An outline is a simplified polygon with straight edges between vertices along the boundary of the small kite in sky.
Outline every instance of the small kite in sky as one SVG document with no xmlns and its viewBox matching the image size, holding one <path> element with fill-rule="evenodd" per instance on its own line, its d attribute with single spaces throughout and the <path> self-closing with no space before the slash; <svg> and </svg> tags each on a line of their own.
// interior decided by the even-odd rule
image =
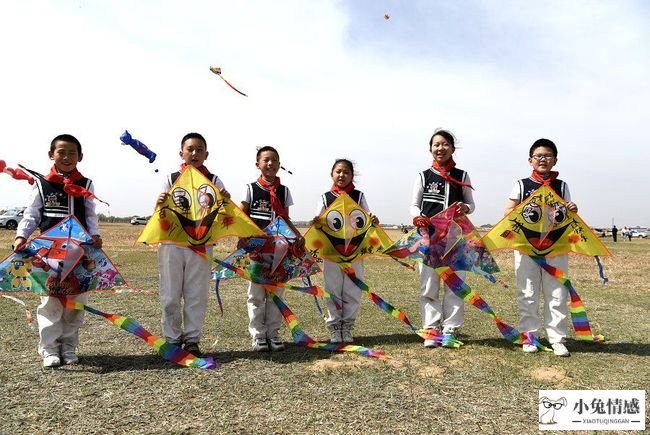
<svg viewBox="0 0 650 435">
<path fill-rule="evenodd" d="M 389 20 L 390 18 L 391 17 L 387 14 L 385 14 L 384 17 L 385 20 Z"/>
<path fill-rule="evenodd" d="M 209 70 L 218 76 L 232 89 L 238 93 L 246 97 L 247 97 L 247 95 L 236 88 L 230 83 L 222 76 L 221 67 L 213 66 L 211 66 Z"/>
<path fill-rule="evenodd" d="M 149 163 L 153 163 L 157 157 L 156 153 L 152 151 L 143 143 L 139 140 L 132 137 L 128 130 L 125 130 L 123 134 L 120 137 L 120 139 L 124 145 L 129 145 L 140 154 L 144 156 L 149 159 Z"/>
</svg>

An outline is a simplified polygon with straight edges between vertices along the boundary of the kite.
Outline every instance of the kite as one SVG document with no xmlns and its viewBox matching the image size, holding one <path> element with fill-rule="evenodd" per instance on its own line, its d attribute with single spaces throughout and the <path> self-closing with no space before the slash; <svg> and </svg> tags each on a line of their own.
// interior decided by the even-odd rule
<svg viewBox="0 0 650 435">
<path fill-rule="evenodd" d="M 143 156 L 149 159 L 149 163 L 153 163 L 157 157 L 156 153 L 152 151 L 143 143 L 139 140 L 132 137 L 128 130 L 125 130 L 123 134 L 119 137 L 123 145 L 129 145 L 136 151 Z"/>
<path fill-rule="evenodd" d="M 117 326 L 135 335 L 148 343 L 166 359 L 186 366 L 206 368 L 216 368 L 216 363 L 210 358 L 201 359 L 151 334 L 131 318 L 103 312 L 87 305 L 67 298 L 91 291 L 118 291 L 126 287 L 126 282 L 103 250 L 92 246 L 93 239 L 74 216 L 68 216 L 59 223 L 27 243 L 24 248 L 12 253 L 0 263 L 0 292 L 20 292 L 55 297 L 68 309 L 83 310 L 102 316 Z"/>
<path fill-rule="evenodd" d="M 428 226 L 421 228 L 417 227 L 405 235 L 383 253 L 401 261 L 408 260 L 419 262 L 434 269 L 444 282 L 455 294 L 466 302 L 487 313 L 494 321 L 501 334 L 508 340 L 514 343 L 521 344 L 527 338 L 515 329 L 500 319 L 490 307 L 456 272 L 461 271 L 469 271 L 483 276 L 495 284 L 499 281 L 492 275 L 500 270 L 484 244 L 475 228 L 467 216 L 458 212 L 457 207 L 450 207 L 428 219 Z"/>
<path fill-rule="evenodd" d="M 389 20 L 390 18 L 391 17 L 387 14 L 385 14 L 384 17 L 385 20 Z"/>
<path fill-rule="evenodd" d="M 5 160 L 0 160 L 0 172 L 6 173 L 13 178 L 17 180 L 26 180 L 30 185 L 34 185 L 34 178 L 19 168 L 13 168 L 7 167 Z"/>
<path fill-rule="evenodd" d="M 327 343 L 321 343 L 308 336 L 300 326 L 295 315 L 286 304 L 276 293 L 276 288 L 284 288 L 310 294 L 316 297 L 332 297 L 318 286 L 312 285 L 301 287 L 288 284 L 290 280 L 297 278 L 308 280 L 309 276 L 320 272 L 316 258 L 309 255 L 302 249 L 295 248 L 296 235 L 281 217 L 278 217 L 264 229 L 264 235 L 248 239 L 245 246 L 237 250 L 223 260 L 214 260 L 219 265 L 213 273 L 213 278 L 217 278 L 217 288 L 220 280 L 239 276 L 264 287 L 278 307 L 292 334 L 294 343 L 307 347 L 329 351 L 341 351 L 356 352 L 366 356 L 382 359 L 388 358 L 381 352 L 372 350 L 361 346 Z"/>
<path fill-rule="evenodd" d="M 238 93 L 246 97 L 247 97 L 247 95 L 236 88 L 230 83 L 222 76 L 221 67 L 213 66 L 211 66 L 209 70 L 218 76 L 232 89 Z"/>
<path fill-rule="evenodd" d="M 601 342 L 606 339 L 601 335 L 593 335 L 588 320 L 584 306 L 574 287 L 563 271 L 548 264 L 546 258 L 572 253 L 594 256 L 599 264 L 598 256 L 610 256 L 611 254 L 586 223 L 575 213 L 569 210 L 565 201 L 560 198 L 548 185 L 544 184 L 520 204 L 483 237 L 484 244 L 491 250 L 506 249 L 514 249 L 531 258 L 548 273 L 559 281 L 568 289 L 571 300 L 570 311 L 576 336 L 581 340 L 596 342 Z"/>
<path fill-rule="evenodd" d="M 168 242 L 200 250 L 201 246 L 212 244 L 224 236 L 252 237 L 263 233 L 252 220 L 228 198 L 222 195 L 219 189 L 194 167 L 188 165 L 170 188 L 168 197 L 164 203 L 158 205 L 154 213 L 147 223 L 137 241 L 151 245 L 163 242 Z"/>
<path fill-rule="evenodd" d="M 434 339 L 430 331 L 417 329 L 403 312 L 386 301 L 372 291 L 362 280 L 357 277 L 351 264 L 370 255 L 379 255 L 393 243 L 382 228 L 373 225 L 371 218 L 347 193 L 341 193 L 336 199 L 320 216 L 305 234 L 305 246 L 310 255 L 337 263 L 346 276 L 362 290 L 382 310 L 406 324 L 413 331 L 425 339 Z"/>
</svg>

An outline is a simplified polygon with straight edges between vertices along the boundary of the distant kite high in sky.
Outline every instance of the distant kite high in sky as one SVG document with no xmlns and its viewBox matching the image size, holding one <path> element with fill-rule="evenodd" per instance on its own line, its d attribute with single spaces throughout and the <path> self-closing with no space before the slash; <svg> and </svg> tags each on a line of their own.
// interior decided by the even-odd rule
<svg viewBox="0 0 650 435">
<path fill-rule="evenodd" d="M 244 93 L 239 90 L 235 87 L 222 76 L 221 67 L 214 66 L 210 66 L 210 71 L 217 75 L 232 89 L 238 93 L 246 97 L 248 95 Z"/>
</svg>

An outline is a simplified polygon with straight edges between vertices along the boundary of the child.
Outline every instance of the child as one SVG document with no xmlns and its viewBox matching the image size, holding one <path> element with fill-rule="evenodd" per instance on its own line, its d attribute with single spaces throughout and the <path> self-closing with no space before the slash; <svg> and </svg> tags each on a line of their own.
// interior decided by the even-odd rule
<svg viewBox="0 0 650 435">
<path fill-rule="evenodd" d="M 544 293 L 544 320 L 547 336 L 555 355 L 562 357 L 571 356 L 564 343 L 568 333 L 567 316 L 568 290 L 552 276 L 547 273 L 528 256 L 515 251 L 515 267 L 520 317 L 520 331 L 529 334 L 536 334 L 541 325 L 538 314 L 540 292 Z M 567 202 L 567 209 L 577 213 L 577 205 L 571 201 L 568 185 L 557 178 L 558 172 L 551 170 L 557 162 L 557 149 L 555 144 L 547 139 L 539 139 L 534 142 L 529 151 L 529 163 L 533 170 L 531 177 L 516 181 L 510 194 L 505 212 L 506 216 L 543 184 L 548 185 Z M 562 270 L 568 277 L 568 256 L 567 254 L 546 259 L 547 263 Z M 530 353 L 537 352 L 537 348 L 531 341 L 523 345 L 523 352 Z"/>
<path fill-rule="evenodd" d="M 198 357 L 204 356 L 199 347 L 209 296 L 209 285 L 211 262 L 205 257 L 212 255 L 212 246 L 201 245 L 190 248 L 168 243 L 161 243 L 158 252 L 160 279 L 160 299 L 162 314 L 161 321 L 163 333 L 168 342 L 181 346 L 187 351 Z M 230 196 L 221 180 L 215 175 L 211 174 L 203 164 L 208 157 L 207 143 L 203 136 L 198 133 L 188 133 L 183 137 L 179 154 L 183 161 L 179 171 L 169 175 L 164 184 L 163 191 L 159 196 L 157 203 L 161 204 L 167 199 L 169 189 L 188 165 L 197 169 L 217 187 L 221 190 L 221 194 L 229 198 Z M 181 309 L 181 299 L 184 304 Z"/>
<path fill-rule="evenodd" d="M 350 280 L 336 263 L 324 260 L 324 274 L 325 290 L 338 300 L 327 299 L 328 314 L 327 325 L 330 330 L 332 343 L 350 343 L 354 341 L 351 331 L 353 329 L 360 302 L 361 290 Z M 318 204 L 316 220 L 334 202 L 341 192 L 345 192 L 367 212 L 369 208 L 364 195 L 361 191 L 355 189 L 353 182 L 354 174 L 354 168 L 352 162 L 346 159 L 337 159 L 332 167 L 331 174 L 333 184 L 330 190 L 322 195 Z M 359 279 L 363 280 L 363 260 L 352 263 L 355 274 Z M 374 225 L 379 225 L 379 220 L 375 215 L 369 214 Z"/>
<path fill-rule="evenodd" d="M 42 232 L 56 225 L 68 215 L 74 215 L 94 239 L 93 246 L 101 249 L 102 243 L 99 235 L 98 220 L 93 199 L 82 196 L 78 193 L 73 194 L 66 191 L 67 185 L 73 184 L 93 193 L 94 188 L 91 180 L 83 177 L 76 167 L 83 157 L 81 144 L 74 136 L 63 134 L 52 139 L 48 156 L 55 163 L 46 177 L 35 177 L 35 184 L 29 204 L 24 213 L 24 217 L 18 226 L 14 246 L 14 252 L 22 249 L 37 226 Z M 42 358 L 44 367 L 56 367 L 65 364 L 74 364 L 79 361 L 76 352 L 79 340 L 79 329 L 83 321 L 84 311 L 65 309 L 60 301 L 55 297 L 41 297 L 41 303 L 37 309 L 37 316 L 40 340 L 38 350 Z M 85 304 L 88 298 L 88 294 L 80 294 L 69 299 Z"/>
<path fill-rule="evenodd" d="M 304 240 L 289 218 L 288 211 L 293 202 L 289 189 L 280 183 L 280 178 L 276 176 L 280 166 L 279 154 L 276 149 L 270 146 L 264 146 L 257 151 L 256 160 L 256 166 L 261 172 L 260 177 L 254 182 L 247 185 L 245 198 L 241 203 L 241 208 L 262 230 L 278 216 L 282 216 L 297 236 L 295 244 L 297 248 L 303 248 Z M 282 316 L 277 306 L 267 294 L 263 286 L 250 283 L 248 289 L 248 296 L 247 305 L 249 317 L 249 332 L 252 338 L 252 350 L 259 352 L 272 350 L 280 351 L 285 349 L 279 330 L 282 324 Z M 276 293 L 280 297 L 284 291 L 277 288 Z M 239 244 L 241 248 L 244 239 L 241 239 Z"/>
<path fill-rule="evenodd" d="M 455 150 L 454 136 L 446 130 L 436 130 L 429 142 L 429 148 L 433 158 L 432 167 L 420 173 L 415 182 L 410 210 L 415 226 L 426 228 L 429 224 L 427 219 L 449 207 L 455 207 L 461 212 L 467 214 L 472 213 L 475 207 L 469 175 L 464 171 L 456 168 L 452 156 Z M 446 284 L 444 288 L 444 297 L 442 305 L 439 298 L 440 280 L 434 269 L 420 263 L 420 309 L 424 328 L 438 330 L 442 327 L 443 334 L 454 335 L 464 321 L 464 301 L 453 293 Z M 435 340 L 424 340 L 424 346 L 430 348 L 437 346 Z M 464 273 L 456 272 L 460 277 L 464 278 Z"/>
</svg>

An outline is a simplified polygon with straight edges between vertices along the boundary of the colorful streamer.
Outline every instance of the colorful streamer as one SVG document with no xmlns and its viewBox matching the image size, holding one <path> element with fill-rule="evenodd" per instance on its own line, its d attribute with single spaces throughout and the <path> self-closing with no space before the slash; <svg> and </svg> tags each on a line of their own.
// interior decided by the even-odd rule
<svg viewBox="0 0 650 435">
<path fill-rule="evenodd" d="M 84 304 L 69 299 L 63 296 L 57 297 L 65 308 L 77 310 L 84 310 L 102 317 L 124 330 L 140 338 L 156 350 L 163 358 L 176 364 L 191 367 L 197 367 L 203 369 L 214 369 L 220 366 L 212 357 L 203 358 L 199 358 L 173 344 L 166 342 L 165 340 L 153 335 L 141 326 L 138 322 L 131 318 L 103 312 Z"/>
<path fill-rule="evenodd" d="M 591 330 L 590 326 L 584 306 L 580 298 L 569 279 L 567 278 L 562 270 L 547 263 L 544 257 L 534 256 L 530 256 L 534 261 L 548 273 L 555 278 L 568 289 L 571 300 L 570 305 L 570 312 L 574 329 L 577 338 L 581 340 L 600 343 L 606 340 L 603 335 L 594 335 Z"/>
</svg>

